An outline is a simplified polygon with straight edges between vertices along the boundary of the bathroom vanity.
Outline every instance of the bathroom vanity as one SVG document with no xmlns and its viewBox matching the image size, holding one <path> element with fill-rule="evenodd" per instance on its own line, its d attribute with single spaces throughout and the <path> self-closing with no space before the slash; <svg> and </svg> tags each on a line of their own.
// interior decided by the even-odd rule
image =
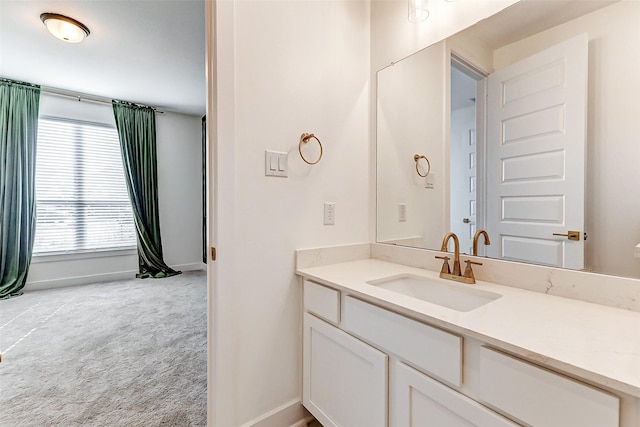
<svg viewBox="0 0 640 427">
<path fill-rule="evenodd" d="M 524 0 L 454 35 L 398 60 L 392 43 L 372 45 L 372 58 L 381 66 L 375 76 L 376 234 L 377 243 L 297 251 L 297 271 L 303 291 L 303 405 L 325 426 L 481 426 L 640 427 L 640 280 L 587 272 L 591 271 L 638 278 L 640 265 L 631 255 L 638 240 L 637 200 L 618 190 L 620 181 L 635 167 L 623 161 L 631 158 L 638 121 L 625 101 L 637 88 L 637 72 L 624 75 L 619 69 L 639 70 L 640 63 L 620 47 L 636 44 L 640 2 L 628 0 L 612 2 L 544 2 Z M 494 259 L 461 255 L 460 263 L 471 260 L 474 274 L 452 269 L 451 278 L 476 280 L 475 285 L 442 280 L 437 273 L 449 274 L 441 259 L 450 233 L 464 238 L 454 242 L 455 253 L 476 253 L 474 233 L 484 228 L 493 242 L 478 252 Z M 371 31 L 378 39 L 401 40 L 396 34 L 412 34 L 399 25 L 378 25 L 374 18 Z M 396 52 L 411 52 L 402 45 Z"/>
<path fill-rule="evenodd" d="M 506 262 L 477 258 L 486 265 L 477 269 L 478 283 L 471 285 L 440 279 L 432 252 L 376 244 L 298 251 L 297 270 L 303 289 L 303 405 L 325 426 L 544 426 L 637 427 L 640 423 L 640 312 L 557 296 L 527 288 L 518 277 L 518 264 L 511 264 L 514 287 L 485 281 L 489 271 L 505 273 Z M 547 281 L 546 286 L 560 289 L 565 285 L 558 278 Z M 532 276 L 554 270 L 547 267 L 526 266 L 540 270 Z"/>
</svg>

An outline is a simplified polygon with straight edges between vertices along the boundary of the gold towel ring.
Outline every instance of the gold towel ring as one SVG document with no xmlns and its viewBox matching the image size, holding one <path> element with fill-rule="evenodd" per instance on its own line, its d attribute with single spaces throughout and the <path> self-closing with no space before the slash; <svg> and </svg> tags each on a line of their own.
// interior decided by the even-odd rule
<svg viewBox="0 0 640 427">
<path fill-rule="evenodd" d="M 300 138 L 299 147 L 299 153 L 304 162 L 310 165 L 314 165 L 318 163 L 321 159 L 323 155 L 323 147 L 319 139 L 313 134 L 303 133 Z M 305 158 L 303 154 L 302 153 L 302 148 L 301 148 L 303 143 L 307 143 L 311 138 L 315 139 L 318 143 L 320 148 L 320 154 L 317 160 L 313 162 L 311 162 Z"/>
<path fill-rule="evenodd" d="M 429 175 L 431 166 L 429 161 L 427 157 L 423 155 L 416 154 L 415 153 L 414 158 L 416 165 L 416 170 L 417 174 L 421 177 L 426 177 Z M 419 161 L 422 157 L 423 160 L 424 158 L 427 163 L 427 172 L 424 174 L 421 173 L 418 166 L 419 166 Z"/>
</svg>

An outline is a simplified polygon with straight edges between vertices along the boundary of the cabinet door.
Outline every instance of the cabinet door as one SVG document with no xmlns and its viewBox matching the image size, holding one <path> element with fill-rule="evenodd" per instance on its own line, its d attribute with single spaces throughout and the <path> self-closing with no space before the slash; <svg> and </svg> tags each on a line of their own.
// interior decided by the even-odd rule
<svg viewBox="0 0 640 427">
<path fill-rule="evenodd" d="M 473 426 L 494 427 L 512 427 L 518 425 L 497 414 L 485 407 L 404 364 L 399 362 L 394 365 L 393 378 L 393 390 L 391 414 L 393 418 L 392 427 L 443 427 L 469 427 Z"/>
<path fill-rule="evenodd" d="M 388 356 L 381 352 L 306 312 L 304 318 L 303 394 L 303 404 L 325 427 L 334 426 L 348 427 L 361 426 L 374 427 L 387 425 L 387 380 Z"/>
<path fill-rule="evenodd" d="M 480 400 L 530 426 L 559 427 L 575 426 L 586 427 L 618 427 L 620 423 L 620 400 L 617 396 L 547 370 L 487 347 L 481 347 L 480 352 Z"/>
</svg>

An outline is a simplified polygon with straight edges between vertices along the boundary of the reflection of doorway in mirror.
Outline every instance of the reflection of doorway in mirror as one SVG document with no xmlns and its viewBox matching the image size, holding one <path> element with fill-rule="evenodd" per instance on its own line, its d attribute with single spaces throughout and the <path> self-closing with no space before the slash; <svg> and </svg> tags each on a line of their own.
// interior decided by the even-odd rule
<svg viewBox="0 0 640 427">
<path fill-rule="evenodd" d="M 478 80 L 484 78 L 456 60 L 452 60 L 451 65 L 450 164 L 451 193 L 450 198 L 450 229 L 460 238 L 460 248 L 461 252 L 470 254 L 472 250 L 472 241 L 476 228 L 476 166 L 477 162 L 476 141 L 476 97 Z"/>
</svg>

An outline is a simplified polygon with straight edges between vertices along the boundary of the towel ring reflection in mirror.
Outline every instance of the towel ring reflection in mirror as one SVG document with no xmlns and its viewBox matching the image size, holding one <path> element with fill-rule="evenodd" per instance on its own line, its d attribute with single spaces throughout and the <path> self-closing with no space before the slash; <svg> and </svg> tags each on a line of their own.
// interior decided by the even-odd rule
<svg viewBox="0 0 640 427">
<path fill-rule="evenodd" d="M 310 165 L 314 165 L 318 163 L 321 159 L 323 154 L 323 148 L 322 144 L 318 138 L 313 134 L 303 133 L 300 138 L 299 147 L 299 153 L 304 162 Z M 305 158 L 302 152 L 302 143 L 308 143 L 311 138 L 315 139 L 318 143 L 320 151 L 318 158 L 312 162 Z"/>
<path fill-rule="evenodd" d="M 415 166 L 417 174 L 421 177 L 426 177 L 429 175 L 431 167 L 430 162 L 427 157 L 423 155 L 415 154 L 414 157 L 414 161 L 415 159 L 416 166 Z M 420 159 L 424 159 L 426 161 L 427 165 L 427 170 L 424 174 L 420 172 L 419 165 L 419 161 Z"/>
</svg>

